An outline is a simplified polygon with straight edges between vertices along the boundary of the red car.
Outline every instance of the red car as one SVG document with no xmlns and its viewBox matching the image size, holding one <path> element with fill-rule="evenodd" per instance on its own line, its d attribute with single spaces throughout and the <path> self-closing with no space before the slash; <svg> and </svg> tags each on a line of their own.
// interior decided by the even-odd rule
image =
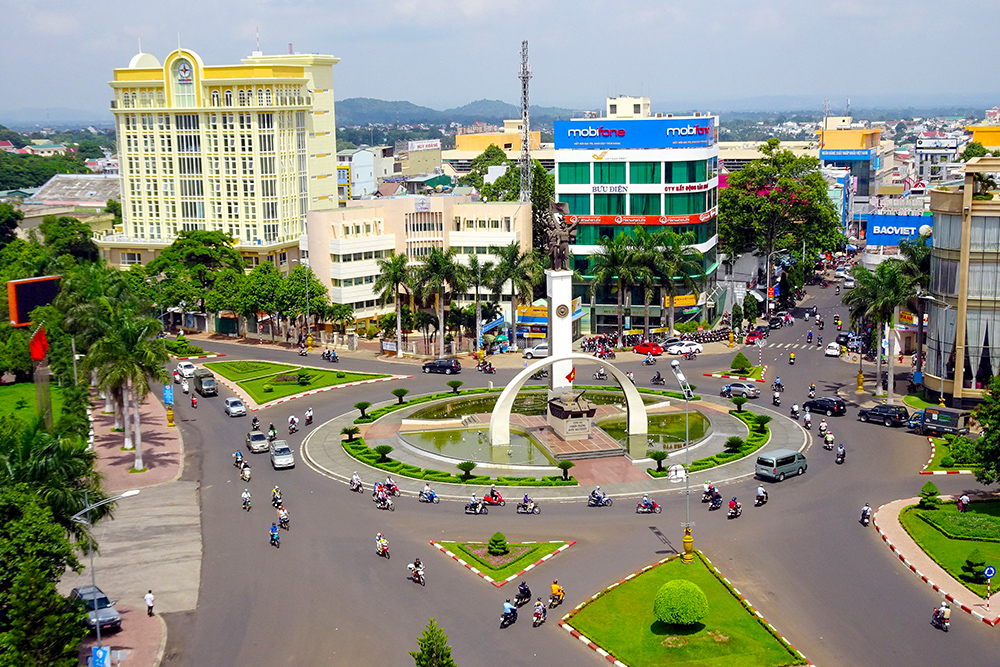
<svg viewBox="0 0 1000 667">
<path fill-rule="evenodd" d="M 759 340 L 765 339 L 766 337 L 763 333 L 755 330 L 747 334 L 745 342 L 747 345 L 754 344 Z"/>
<path fill-rule="evenodd" d="M 635 346 L 632 350 L 636 353 L 644 355 L 648 353 L 654 356 L 658 356 L 663 354 L 663 348 L 657 343 L 647 341 Z"/>
</svg>

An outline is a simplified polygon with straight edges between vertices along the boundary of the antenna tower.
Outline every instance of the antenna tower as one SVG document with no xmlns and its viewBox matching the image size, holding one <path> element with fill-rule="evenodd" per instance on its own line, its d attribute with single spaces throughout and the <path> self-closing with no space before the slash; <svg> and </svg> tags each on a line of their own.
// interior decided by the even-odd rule
<svg viewBox="0 0 1000 667">
<path fill-rule="evenodd" d="M 521 143 L 519 203 L 530 203 L 531 197 L 532 165 L 529 150 L 530 141 L 529 120 L 529 81 L 531 77 L 528 58 L 528 41 L 522 41 L 521 64 L 519 76 L 521 83 L 521 118 L 522 122 Z"/>
</svg>

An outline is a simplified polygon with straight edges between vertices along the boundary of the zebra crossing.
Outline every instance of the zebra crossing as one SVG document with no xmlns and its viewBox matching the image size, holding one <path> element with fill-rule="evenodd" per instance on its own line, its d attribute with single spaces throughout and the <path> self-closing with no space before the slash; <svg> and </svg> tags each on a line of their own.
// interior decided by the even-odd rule
<svg viewBox="0 0 1000 667">
<path fill-rule="evenodd" d="M 785 349 L 795 350 L 804 349 L 816 349 L 822 351 L 824 350 L 826 344 L 818 345 L 815 343 L 770 343 L 765 346 L 766 348 Z"/>
</svg>

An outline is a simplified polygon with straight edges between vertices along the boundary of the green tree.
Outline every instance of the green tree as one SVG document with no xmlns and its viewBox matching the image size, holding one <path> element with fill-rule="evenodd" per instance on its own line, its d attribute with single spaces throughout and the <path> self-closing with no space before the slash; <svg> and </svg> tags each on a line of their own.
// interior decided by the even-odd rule
<svg viewBox="0 0 1000 667">
<path fill-rule="evenodd" d="M 13 205 L 6 203 L 0 203 L 0 247 L 5 246 L 16 238 L 16 230 L 18 226 L 23 219 L 23 212 L 14 209 Z"/>
<path fill-rule="evenodd" d="M 554 175 L 544 168 L 538 160 L 533 160 L 531 182 L 532 226 L 532 240 L 534 248 L 543 248 L 546 244 L 545 224 L 550 204 L 555 198 Z M 520 194 L 520 164 L 516 161 L 506 161 L 507 171 L 492 183 L 482 185 L 480 192 L 484 201 L 518 201 Z"/>
<path fill-rule="evenodd" d="M 989 153 L 982 143 L 975 141 L 971 141 L 959 156 L 959 159 L 966 162 L 975 157 L 982 157 L 988 155 Z"/>
<path fill-rule="evenodd" d="M 85 617 L 82 607 L 74 605 L 58 592 L 43 566 L 38 560 L 31 559 L 21 562 L 20 572 L 13 582 L 5 611 L 10 623 L 10 630 L 0 634 L 0 664 L 4 667 L 73 667 L 78 664 L 79 645 L 86 631 L 82 623 Z"/>
<path fill-rule="evenodd" d="M 362 401 L 355 403 L 353 407 L 359 410 L 361 414 L 361 418 L 366 418 L 366 410 L 371 407 L 371 403 L 367 401 Z"/>
<path fill-rule="evenodd" d="M 480 297 L 480 291 L 492 283 L 492 273 L 495 265 L 491 262 L 481 262 L 477 254 L 469 254 L 465 272 L 467 282 L 474 292 L 474 324 L 475 330 L 474 334 L 476 339 L 475 347 L 478 351 L 481 346 L 481 329 L 483 321 L 482 304 Z"/>
<path fill-rule="evenodd" d="M 911 300 L 917 314 L 917 359 L 916 368 L 918 372 L 922 371 L 923 365 L 924 317 L 924 300 L 920 298 L 920 293 L 930 286 L 930 273 L 931 249 L 928 243 L 929 234 L 914 240 L 908 239 L 901 239 L 899 243 L 900 253 L 903 257 L 903 271 L 910 279 L 917 292 Z"/>
<path fill-rule="evenodd" d="M 379 273 L 373 287 L 383 306 L 391 300 L 395 305 L 396 321 L 395 331 L 396 339 L 396 358 L 402 358 L 402 302 L 400 298 L 400 289 L 408 290 L 408 284 L 411 279 L 411 272 L 408 266 L 408 260 L 406 254 L 400 254 L 378 260 Z"/>
<path fill-rule="evenodd" d="M 465 382 L 458 380 L 451 380 L 446 382 L 446 385 L 452 389 L 453 393 L 457 394 L 459 389 Z"/>
<path fill-rule="evenodd" d="M 758 300 L 748 291 L 744 299 L 743 306 L 743 314 L 747 321 L 747 328 L 752 329 L 756 323 L 760 312 L 760 306 Z"/>
<path fill-rule="evenodd" d="M 39 227 L 46 246 L 54 256 L 71 255 L 79 261 L 93 262 L 97 259 L 99 252 L 97 247 L 93 240 L 92 230 L 88 224 L 75 218 L 65 216 L 59 217 L 46 215 Z"/>
<path fill-rule="evenodd" d="M 732 396 L 729 400 L 736 406 L 737 412 L 742 412 L 742 406 L 748 402 L 748 398 L 743 396 Z"/>
<path fill-rule="evenodd" d="M 472 160 L 471 169 L 469 173 L 459 178 L 458 183 L 461 185 L 474 187 L 478 191 L 482 191 L 484 184 L 484 178 L 490 166 L 499 166 L 507 163 L 507 157 L 503 150 L 495 145 L 491 144 L 484 152 Z"/>
<path fill-rule="evenodd" d="M 118 226 L 122 224 L 122 214 L 121 205 L 119 201 L 112 198 L 108 198 L 104 212 L 113 214 L 113 221 L 115 226 Z"/>
<path fill-rule="evenodd" d="M 575 467 L 575 462 L 568 460 L 559 460 L 556 465 L 562 471 L 564 480 L 569 480 L 569 470 Z"/>
<path fill-rule="evenodd" d="M 974 441 L 976 462 L 975 475 L 978 482 L 985 484 L 993 484 L 1000 480 L 1000 376 L 996 376 L 991 379 L 987 389 L 983 395 L 983 402 L 975 408 L 974 413 L 975 418 L 982 426 L 982 435 Z"/>
<path fill-rule="evenodd" d="M 200 306 L 203 311 L 205 294 L 213 288 L 223 269 L 227 268 L 242 271 L 245 265 L 239 253 L 233 246 L 231 238 L 221 231 L 193 230 L 184 230 L 179 233 L 174 241 L 166 248 L 147 267 L 151 274 L 164 274 L 171 282 L 182 281 L 193 282 L 199 289 Z"/>
<path fill-rule="evenodd" d="M 348 302 L 343 304 L 331 304 L 329 311 L 329 318 L 336 324 L 340 324 L 341 332 L 345 334 L 348 326 L 354 324 L 355 320 L 353 312 L 353 306 Z"/>
<path fill-rule="evenodd" d="M 743 446 L 745 444 L 743 439 L 738 436 L 731 436 L 727 438 L 724 444 L 725 449 L 729 452 L 738 452 Z"/>
<path fill-rule="evenodd" d="M 667 458 L 668 454 L 665 450 L 649 450 L 647 456 L 656 462 L 656 471 L 660 473 L 663 469 L 663 461 Z"/>
<path fill-rule="evenodd" d="M 271 262 L 263 262 L 252 269 L 243 283 L 240 298 L 241 306 L 238 310 L 242 313 L 250 313 L 258 325 L 257 329 L 259 332 L 259 314 L 264 313 L 270 316 L 269 327 L 273 342 L 275 338 L 275 333 L 279 299 L 283 279 L 281 274 Z"/>
<path fill-rule="evenodd" d="M 660 622 L 672 625 L 688 626 L 697 624 L 708 615 L 709 607 L 707 597 L 698 585 L 686 579 L 674 579 L 663 584 L 658 590 L 654 599 L 654 615 Z"/>
<path fill-rule="evenodd" d="M 281 282 L 277 293 L 277 302 L 278 310 L 290 320 L 308 316 L 307 328 L 312 331 L 312 322 L 319 313 L 329 313 L 331 307 L 328 300 L 326 287 L 318 280 L 308 267 L 297 265 L 287 274 Z M 346 315 L 343 310 L 339 310 L 337 314 Z M 353 323 L 353 314 L 350 319 Z"/>
<path fill-rule="evenodd" d="M 418 651 L 409 652 L 415 661 L 415 667 L 455 667 L 455 663 L 451 656 L 451 648 L 447 645 L 448 637 L 436 623 L 435 619 L 431 618 L 428 622 L 427 626 L 421 637 L 417 639 Z"/>
<path fill-rule="evenodd" d="M 463 473 L 462 478 L 465 479 L 469 479 L 471 476 L 471 472 L 477 467 L 477 463 L 472 461 L 464 461 L 457 464 L 456 467 Z"/>
<path fill-rule="evenodd" d="M 734 301 L 731 314 L 731 324 L 732 328 L 742 330 L 744 317 L 743 310 L 740 304 Z"/>
<path fill-rule="evenodd" d="M 920 491 L 920 499 L 918 505 L 924 509 L 934 509 L 940 501 L 938 497 L 939 491 L 934 482 L 928 481 L 923 486 Z"/>
<path fill-rule="evenodd" d="M 738 371 L 745 371 L 750 369 L 752 365 L 748 358 L 747 358 L 743 352 L 738 352 L 731 363 L 731 368 Z"/>
<path fill-rule="evenodd" d="M 693 233 L 679 234 L 669 231 L 659 233 L 659 255 L 657 263 L 662 279 L 662 288 L 667 296 L 667 325 L 672 335 L 674 328 L 674 300 L 682 289 L 690 293 L 695 293 L 703 283 L 705 279 L 702 266 L 703 262 L 703 255 L 691 246 L 695 241 Z"/>
<path fill-rule="evenodd" d="M 444 358 L 445 328 L 445 298 L 448 291 L 456 293 L 464 292 L 466 284 L 465 277 L 465 268 L 457 262 L 457 252 L 454 248 L 444 251 L 437 248 L 432 248 L 431 252 L 424 257 L 423 263 L 417 270 L 417 280 L 431 289 L 436 295 L 436 301 L 435 308 L 439 325 L 439 357 Z"/>
<path fill-rule="evenodd" d="M 249 276 L 244 272 L 228 268 L 222 270 L 215 284 L 215 288 L 206 295 L 205 306 L 208 312 L 218 312 L 224 310 L 230 310 L 245 317 L 250 316 L 243 297 L 244 293 L 244 284 Z"/>
<path fill-rule="evenodd" d="M 599 250 L 591 256 L 591 266 L 590 270 L 593 280 L 590 289 L 592 294 L 599 288 L 608 289 L 617 295 L 617 336 L 620 343 L 623 332 L 624 298 L 626 293 L 636 281 L 639 271 L 635 256 L 635 252 L 627 235 L 620 231 L 614 239 L 603 236 L 598 239 Z"/>
<path fill-rule="evenodd" d="M 6 340 L 0 341 L 0 369 L 14 375 L 16 381 L 21 382 L 29 380 L 33 374 L 33 367 L 29 349 L 28 335 L 25 331 L 4 325 L 0 329 L 0 336 L 6 336 Z"/>
<path fill-rule="evenodd" d="M 516 335 L 514 335 L 514 324 L 516 317 L 518 299 L 521 298 L 528 302 L 531 301 L 534 286 L 540 279 L 542 275 L 535 256 L 530 252 L 522 251 L 520 244 L 516 240 L 505 246 L 490 246 L 490 252 L 497 257 L 497 264 L 492 273 L 492 288 L 495 294 L 501 294 L 506 285 L 510 284 L 511 308 L 511 343 L 513 350 L 517 349 Z"/>
<path fill-rule="evenodd" d="M 81 159 L 86 160 L 92 159 L 96 160 L 104 157 L 104 153 L 98 144 L 92 140 L 84 139 L 77 144 L 77 154 Z"/>
<path fill-rule="evenodd" d="M 405 396 L 409 393 L 409 389 L 405 388 L 393 388 L 390 393 L 398 399 L 398 404 L 401 405 L 403 404 Z"/>
<path fill-rule="evenodd" d="M 505 535 L 498 531 L 490 538 L 487 547 L 488 553 L 491 555 L 506 555 L 509 551 L 509 547 Z"/>
<path fill-rule="evenodd" d="M 354 440 L 356 436 L 360 433 L 360 429 L 358 426 L 350 425 L 342 428 L 341 430 L 341 434 L 347 436 L 347 440 L 350 442 Z M 380 458 L 384 458 L 384 455 L 380 455 Z"/>
<path fill-rule="evenodd" d="M 650 303 L 655 295 L 655 288 L 660 281 L 660 274 L 661 266 L 659 250 L 660 235 L 649 233 L 645 226 L 636 226 L 630 239 L 634 260 L 636 264 L 636 286 L 640 288 L 643 297 L 644 315 L 644 340 L 649 340 Z"/>
</svg>

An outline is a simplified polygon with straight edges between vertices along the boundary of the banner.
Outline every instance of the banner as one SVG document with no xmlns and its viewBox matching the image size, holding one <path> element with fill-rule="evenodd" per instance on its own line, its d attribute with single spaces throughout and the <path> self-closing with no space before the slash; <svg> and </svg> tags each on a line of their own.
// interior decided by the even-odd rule
<svg viewBox="0 0 1000 667">
<path fill-rule="evenodd" d="M 594 225 L 684 225 L 705 223 L 715 218 L 718 211 L 717 206 L 701 214 L 648 216 L 638 215 L 569 215 L 566 220 L 571 224 Z"/>
</svg>

